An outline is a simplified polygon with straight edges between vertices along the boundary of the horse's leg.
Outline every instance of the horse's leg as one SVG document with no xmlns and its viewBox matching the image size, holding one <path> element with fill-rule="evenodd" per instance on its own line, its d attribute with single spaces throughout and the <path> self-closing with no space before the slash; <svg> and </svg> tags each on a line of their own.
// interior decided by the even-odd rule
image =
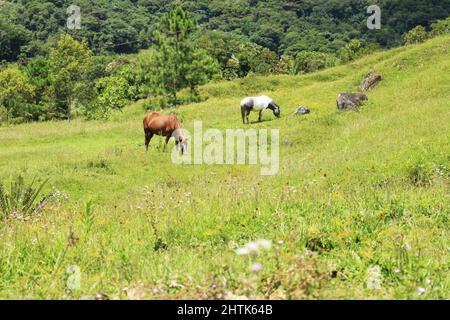
<svg viewBox="0 0 450 320">
<path fill-rule="evenodd" d="M 263 110 L 261 110 L 260 109 L 259 114 L 258 122 L 262 122 L 262 118 Z"/>
<path fill-rule="evenodd" d="M 171 137 L 171 134 L 168 134 L 166 137 L 164 149 L 165 152 L 166 149 L 168 144 Z"/>
<path fill-rule="evenodd" d="M 247 124 L 251 123 L 249 121 L 250 110 L 246 110 L 246 118 Z"/>
<path fill-rule="evenodd" d="M 245 120 L 246 112 L 245 108 L 242 106 L 241 107 L 241 113 L 243 124 L 245 124 Z"/>
<path fill-rule="evenodd" d="M 149 144 L 153 136 L 153 133 L 149 132 L 151 131 L 146 131 L 145 134 L 145 143 L 146 151 L 148 151 Z"/>
</svg>

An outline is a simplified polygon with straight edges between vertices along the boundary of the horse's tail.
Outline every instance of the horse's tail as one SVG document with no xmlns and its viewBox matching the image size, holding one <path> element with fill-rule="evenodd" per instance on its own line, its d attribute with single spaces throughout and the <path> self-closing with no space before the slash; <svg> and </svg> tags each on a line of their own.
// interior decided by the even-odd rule
<svg viewBox="0 0 450 320">
<path fill-rule="evenodd" d="M 147 132 L 148 128 L 148 116 L 145 116 L 143 120 L 144 133 L 145 132 Z"/>
</svg>

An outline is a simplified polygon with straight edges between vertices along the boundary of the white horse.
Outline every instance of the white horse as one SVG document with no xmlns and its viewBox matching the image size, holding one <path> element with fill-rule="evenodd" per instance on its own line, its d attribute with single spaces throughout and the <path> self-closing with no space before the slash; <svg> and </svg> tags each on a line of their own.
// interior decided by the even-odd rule
<svg viewBox="0 0 450 320">
<path fill-rule="evenodd" d="M 241 112 L 243 123 L 249 123 L 249 115 L 251 111 L 259 112 L 259 122 L 263 121 L 262 120 L 262 115 L 267 108 L 271 109 L 276 117 L 280 118 L 280 108 L 270 97 L 266 96 L 261 96 L 257 97 L 247 97 L 241 101 Z"/>
</svg>

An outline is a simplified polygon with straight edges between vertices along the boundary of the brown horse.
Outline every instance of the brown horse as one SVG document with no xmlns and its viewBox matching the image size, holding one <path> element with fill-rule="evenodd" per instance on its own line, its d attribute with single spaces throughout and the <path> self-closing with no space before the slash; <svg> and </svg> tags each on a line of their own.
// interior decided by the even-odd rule
<svg viewBox="0 0 450 320">
<path fill-rule="evenodd" d="M 183 154 L 187 147 L 187 140 L 183 134 L 183 132 L 180 121 L 178 119 L 175 115 L 163 115 L 157 112 L 152 112 L 145 117 L 143 121 L 144 130 L 145 134 L 145 143 L 146 149 L 148 152 L 148 147 L 153 135 L 158 135 L 166 137 L 166 146 L 172 136 L 176 139 L 175 140 L 177 148 L 181 147 L 181 151 Z"/>
</svg>

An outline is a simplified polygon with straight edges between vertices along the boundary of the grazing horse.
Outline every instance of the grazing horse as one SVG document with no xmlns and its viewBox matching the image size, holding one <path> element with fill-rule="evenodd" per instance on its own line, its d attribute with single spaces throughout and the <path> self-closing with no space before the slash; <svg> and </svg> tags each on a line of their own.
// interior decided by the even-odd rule
<svg viewBox="0 0 450 320">
<path fill-rule="evenodd" d="M 262 115 L 267 108 L 271 109 L 276 117 L 280 118 L 280 107 L 270 98 L 266 96 L 262 96 L 258 97 L 247 97 L 241 101 L 241 112 L 243 123 L 249 123 L 249 115 L 251 111 L 255 111 L 259 112 L 259 117 L 258 121 L 261 122 L 262 120 Z"/>
<path fill-rule="evenodd" d="M 173 135 L 174 136 L 177 149 L 181 147 L 182 155 L 187 148 L 187 140 L 184 136 L 180 121 L 178 119 L 175 115 L 163 115 L 157 112 L 152 112 L 145 117 L 143 121 L 144 130 L 145 134 L 145 144 L 147 152 L 148 150 L 148 146 L 154 134 L 166 137 L 166 146 Z"/>
</svg>

